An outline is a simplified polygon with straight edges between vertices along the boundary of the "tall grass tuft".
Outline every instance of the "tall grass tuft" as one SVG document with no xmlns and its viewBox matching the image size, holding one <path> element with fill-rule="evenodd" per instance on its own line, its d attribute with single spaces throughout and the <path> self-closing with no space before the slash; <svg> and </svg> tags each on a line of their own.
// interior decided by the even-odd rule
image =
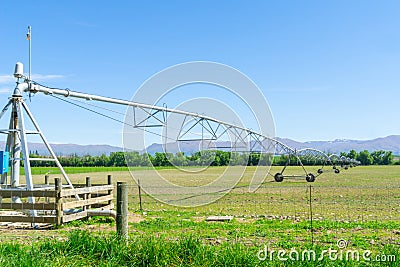
<svg viewBox="0 0 400 267">
<path fill-rule="evenodd" d="M 211 245 L 203 244 L 201 240 L 191 235 L 181 236 L 175 239 L 168 239 L 164 237 L 145 236 L 139 237 L 133 237 L 127 242 L 116 239 L 114 235 L 99 235 L 79 230 L 71 231 L 65 240 L 49 239 L 29 245 L 17 243 L 0 243 L 0 266 L 373 266 L 377 262 L 331 261 L 326 258 L 321 262 L 305 261 L 287 261 L 271 260 L 260 261 L 257 257 L 258 248 L 238 243 L 230 243 L 226 242 L 218 245 Z M 400 258 L 399 247 L 385 246 L 381 253 L 396 255 L 396 262 L 385 262 L 379 266 L 397 266 Z M 314 247 L 315 251 L 319 252 L 324 248 Z"/>
</svg>

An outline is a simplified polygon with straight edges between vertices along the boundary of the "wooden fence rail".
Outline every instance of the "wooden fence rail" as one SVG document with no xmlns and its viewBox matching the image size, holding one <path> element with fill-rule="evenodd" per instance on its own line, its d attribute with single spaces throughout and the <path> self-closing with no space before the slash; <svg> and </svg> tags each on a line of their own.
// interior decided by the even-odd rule
<svg viewBox="0 0 400 267">
<path fill-rule="evenodd" d="M 45 177 L 47 187 L 43 189 L 28 190 L 22 189 L 0 189 L 0 210 L 7 210 L 0 212 L 0 222 L 49 223 L 59 225 L 71 221 L 83 218 L 88 217 L 91 209 L 110 210 L 114 209 L 113 200 L 113 194 L 114 188 L 111 177 L 110 174 L 107 178 L 107 185 L 92 185 L 88 176 L 85 185 L 74 185 L 74 189 L 67 189 L 62 187 L 61 179 L 56 178 L 53 189 L 48 184 L 48 177 Z M 17 198 L 21 203 L 12 202 Z M 29 199 L 35 199 L 34 203 L 30 203 Z"/>
</svg>

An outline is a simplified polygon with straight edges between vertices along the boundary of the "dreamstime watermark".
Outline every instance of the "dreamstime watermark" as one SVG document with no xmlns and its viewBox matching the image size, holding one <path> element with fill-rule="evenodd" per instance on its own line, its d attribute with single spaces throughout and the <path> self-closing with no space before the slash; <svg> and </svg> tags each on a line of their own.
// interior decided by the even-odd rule
<svg viewBox="0 0 400 267">
<path fill-rule="evenodd" d="M 131 173 L 137 183 L 140 178 L 140 186 L 148 194 L 160 201 L 172 205 L 190 207 L 208 204 L 213 202 L 230 192 L 244 175 L 248 158 L 242 159 L 243 155 L 249 157 L 250 153 L 242 153 L 239 158 L 237 151 L 254 151 L 254 138 L 245 130 L 250 128 L 262 136 L 275 137 L 275 126 L 269 106 L 262 92 L 251 79 L 239 71 L 229 66 L 213 62 L 188 62 L 164 69 L 150 78 L 135 92 L 131 101 L 145 105 L 129 107 L 126 112 L 123 133 L 123 142 L 127 163 Z M 185 176 L 189 181 L 178 182 L 157 168 L 152 168 L 144 174 L 136 168 L 137 164 L 128 156 L 130 151 L 140 151 L 154 156 L 161 148 L 166 157 L 158 160 L 166 160 Z M 231 153 L 229 162 L 219 174 L 206 174 L 206 170 L 216 160 L 216 149 Z M 259 165 L 252 174 L 249 190 L 254 191 L 262 184 L 270 167 L 270 163 L 265 166 Z M 200 151 L 200 158 L 180 157 L 175 155 L 183 155 L 185 151 Z M 245 164 L 238 164 L 238 160 L 242 160 Z M 174 172 L 175 177 L 182 174 Z M 189 166 L 202 166 L 196 168 Z"/>
<path fill-rule="evenodd" d="M 278 250 L 269 249 L 266 244 L 263 249 L 259 250 L 257 254 L 257 258 L 261 261 L 265 261 L 267 260 L 272 261 L 276 260 L 281 261 L 322 261 L 326 259 L 332 261 L 346 261 L 389 262 L 396 262 L 396 255 L 389 254 L 387 255 L 382 253 L 374 256 L 371 250 L 363 250 L 347 249 L 348 243 L 345 239 L 339 239 L 336 244 L 336 248 L 328 247 L 330 248 L 319 251 L 312 249 L 305 249 L 301 250 L 294 248 L 287 250 L 282 249 Z"/>
</svg>

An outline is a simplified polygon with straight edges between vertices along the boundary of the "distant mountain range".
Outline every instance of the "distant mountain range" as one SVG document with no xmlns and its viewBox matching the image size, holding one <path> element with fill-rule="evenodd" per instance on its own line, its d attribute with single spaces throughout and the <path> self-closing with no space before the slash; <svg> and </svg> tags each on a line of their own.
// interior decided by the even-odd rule
<svg viewBox="0 0 400 267">
<path fill-rule="evenodd" d="M 103 154 L 109 155 L 112 152 L 124 151 L 121 147 L 112 146 L 108 145 L 88 145 L 66 144 L 50 144 L 54 152 L 58 156 L 66 156 L 76 154 L 79 156 L 88 155 L 97 156 Z M 40 155 L 50 155 L 47 149 L 43 143 L 28 143 L 30 153 L 36 153 L 36 152 Z M 3 150 L 5 146 L 5 142 L 0 142 L 0 146 Z"/>
<path fill-rule="evenodd" d="M 275 139 L 294 149 L 311 148 L 317 149 L 329 153 L 334 153 L 347 152 L 353 149 L 357 151 L 366 150 L 372 151 L 381 150 L 392 151 L 396 155 L 400 155 L 400 135 L 392 135 L 387 137 L 372 139 L 374 140 L 349 140 L 339 139 L 332 141 L 316 141 L 300 142 L 286 138 L 277 138 Z M 177 153 L 179 146 L 180 151 L 186 154 L 191 154 L 199 150 L 199 143 L 193 142 L 190 143 L 180 142 L 179 145 L 173 144 L 168 144 L 168 152 Z M 147 148 L 147 152 L 151 154 L 162 151 L 164 150 L 161 144 L 152 144 Z M 215 144 L 219 147 L 229 147 L 229 142 L 218 142 Z"/>
<path fill-rule="evenodd" d="M 318 141 L 298 142 L 290 139 L 280 138 L 276 139 L 280 141 L 290 147 L 299 149 L 304 148 L 314 148 L 326 152 L 332 153 L 347 152 L 353 149 L 357 151 L 367 150 L 371 152 L 379 150 L 392 151 L 396 155 L 400 155 L 400 135 L 393 135 L 385 137 L 369 140 L 357 140 L 337 139 L 333 141 Z"/>
<path fill-rule="evenodd" d="M 372 151 L 381 150 L 392 151 L 396 155 L 400 155 L 400 135 L 393 135 L 385 137 L 368 140 L 349 140 L 339 139 L 332 141 L 317 141 L 299 142 L 291 139 L 283 138 L 275 138 L 279 141 L 295 149 L 310 148 L 314 148 L 326 152 L 333 153 L 346 152 L 352 149 L 357 151 L 366 150 Z M 51 144 L 52 147 L 57 156 L 63 156 L 75 154 L 80 156 L 85 155 L 92 155 L 94 156 L 104 154 L 108 155 L 113 152 L 123 151 L 123 148 L 115 146 L 105 145 L 88 145 L 66 144 Z M 175 144 L 168 144 L 169 147 L 168 152 L 175 153 L 179 151 L 189 155 L 199 150 L 199 143 L 192 142 L 188 143 L 180 142 L 179 146 Z M 29 151 L 35 153 L 36 151 L 41 155 L 48 155 L 48 151 L 42 143 L 29 143 Z M 147 153 L 153 154 L 157 152 L 162 152 L 163 148 L 161 144 L 152 144 L 146 149 Z M 229 147 L 229 142 L 218 142 L 215 144 L 219 147 Z M 0 147 L 4 150 L 4 142 L 0 142 Z"/>
</svg>

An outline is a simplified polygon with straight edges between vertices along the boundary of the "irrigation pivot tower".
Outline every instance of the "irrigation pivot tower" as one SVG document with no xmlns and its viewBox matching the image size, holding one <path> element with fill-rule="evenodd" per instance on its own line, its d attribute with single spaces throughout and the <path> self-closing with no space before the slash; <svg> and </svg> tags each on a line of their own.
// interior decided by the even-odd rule
<svg viewBox="0 0 400 267">
<path fill-rule="evenodd" d="M 8 129 L 0 129 L 0 133 L 7 135 L 6 147 L 2 154 L 6 155 L 2 159 L 2 165 L 6 167 L 1 172 L 0 184 L 2 189 L 13 188 L 19 188 L 29 190 L 35 190 L 32 177 L 31 166 L 31 161 L 53 161 L 59 169 L 66 182 L 68 187 L 73 188 L 72 184 L 66 173 L 62 167 L 55 154 L 25 102 L 21 93 L 27 91 L 30 85 L 30 79 L 24 76 L 22 63 L 18 62 L 15 67 L 14 76 L 17 80 L 15 89 L 11 97 L 6 105 L 0 113 L 0 119 L 5 115 L 11 106 L 11 115 Z M 41 158 L 31 158 L 29 154 L 27 135 L 39 135 L 51 157 Z M 23 162 L 26 181 L 26 185 L 20 185 L 20 171 L 21 161 Z M 26 117 L 34 127 L 33 131 L 26 129 Z M 16 197 L 12 200 L 15 202 L 20 202 L 20 198 Z M 34 203 L 34 198 L 29 198 L 29 203 Z M 8 172 L 10 177 L 8 182 Z M 6 169 L 10 167 L 9 171 Z"/>
</svg>

